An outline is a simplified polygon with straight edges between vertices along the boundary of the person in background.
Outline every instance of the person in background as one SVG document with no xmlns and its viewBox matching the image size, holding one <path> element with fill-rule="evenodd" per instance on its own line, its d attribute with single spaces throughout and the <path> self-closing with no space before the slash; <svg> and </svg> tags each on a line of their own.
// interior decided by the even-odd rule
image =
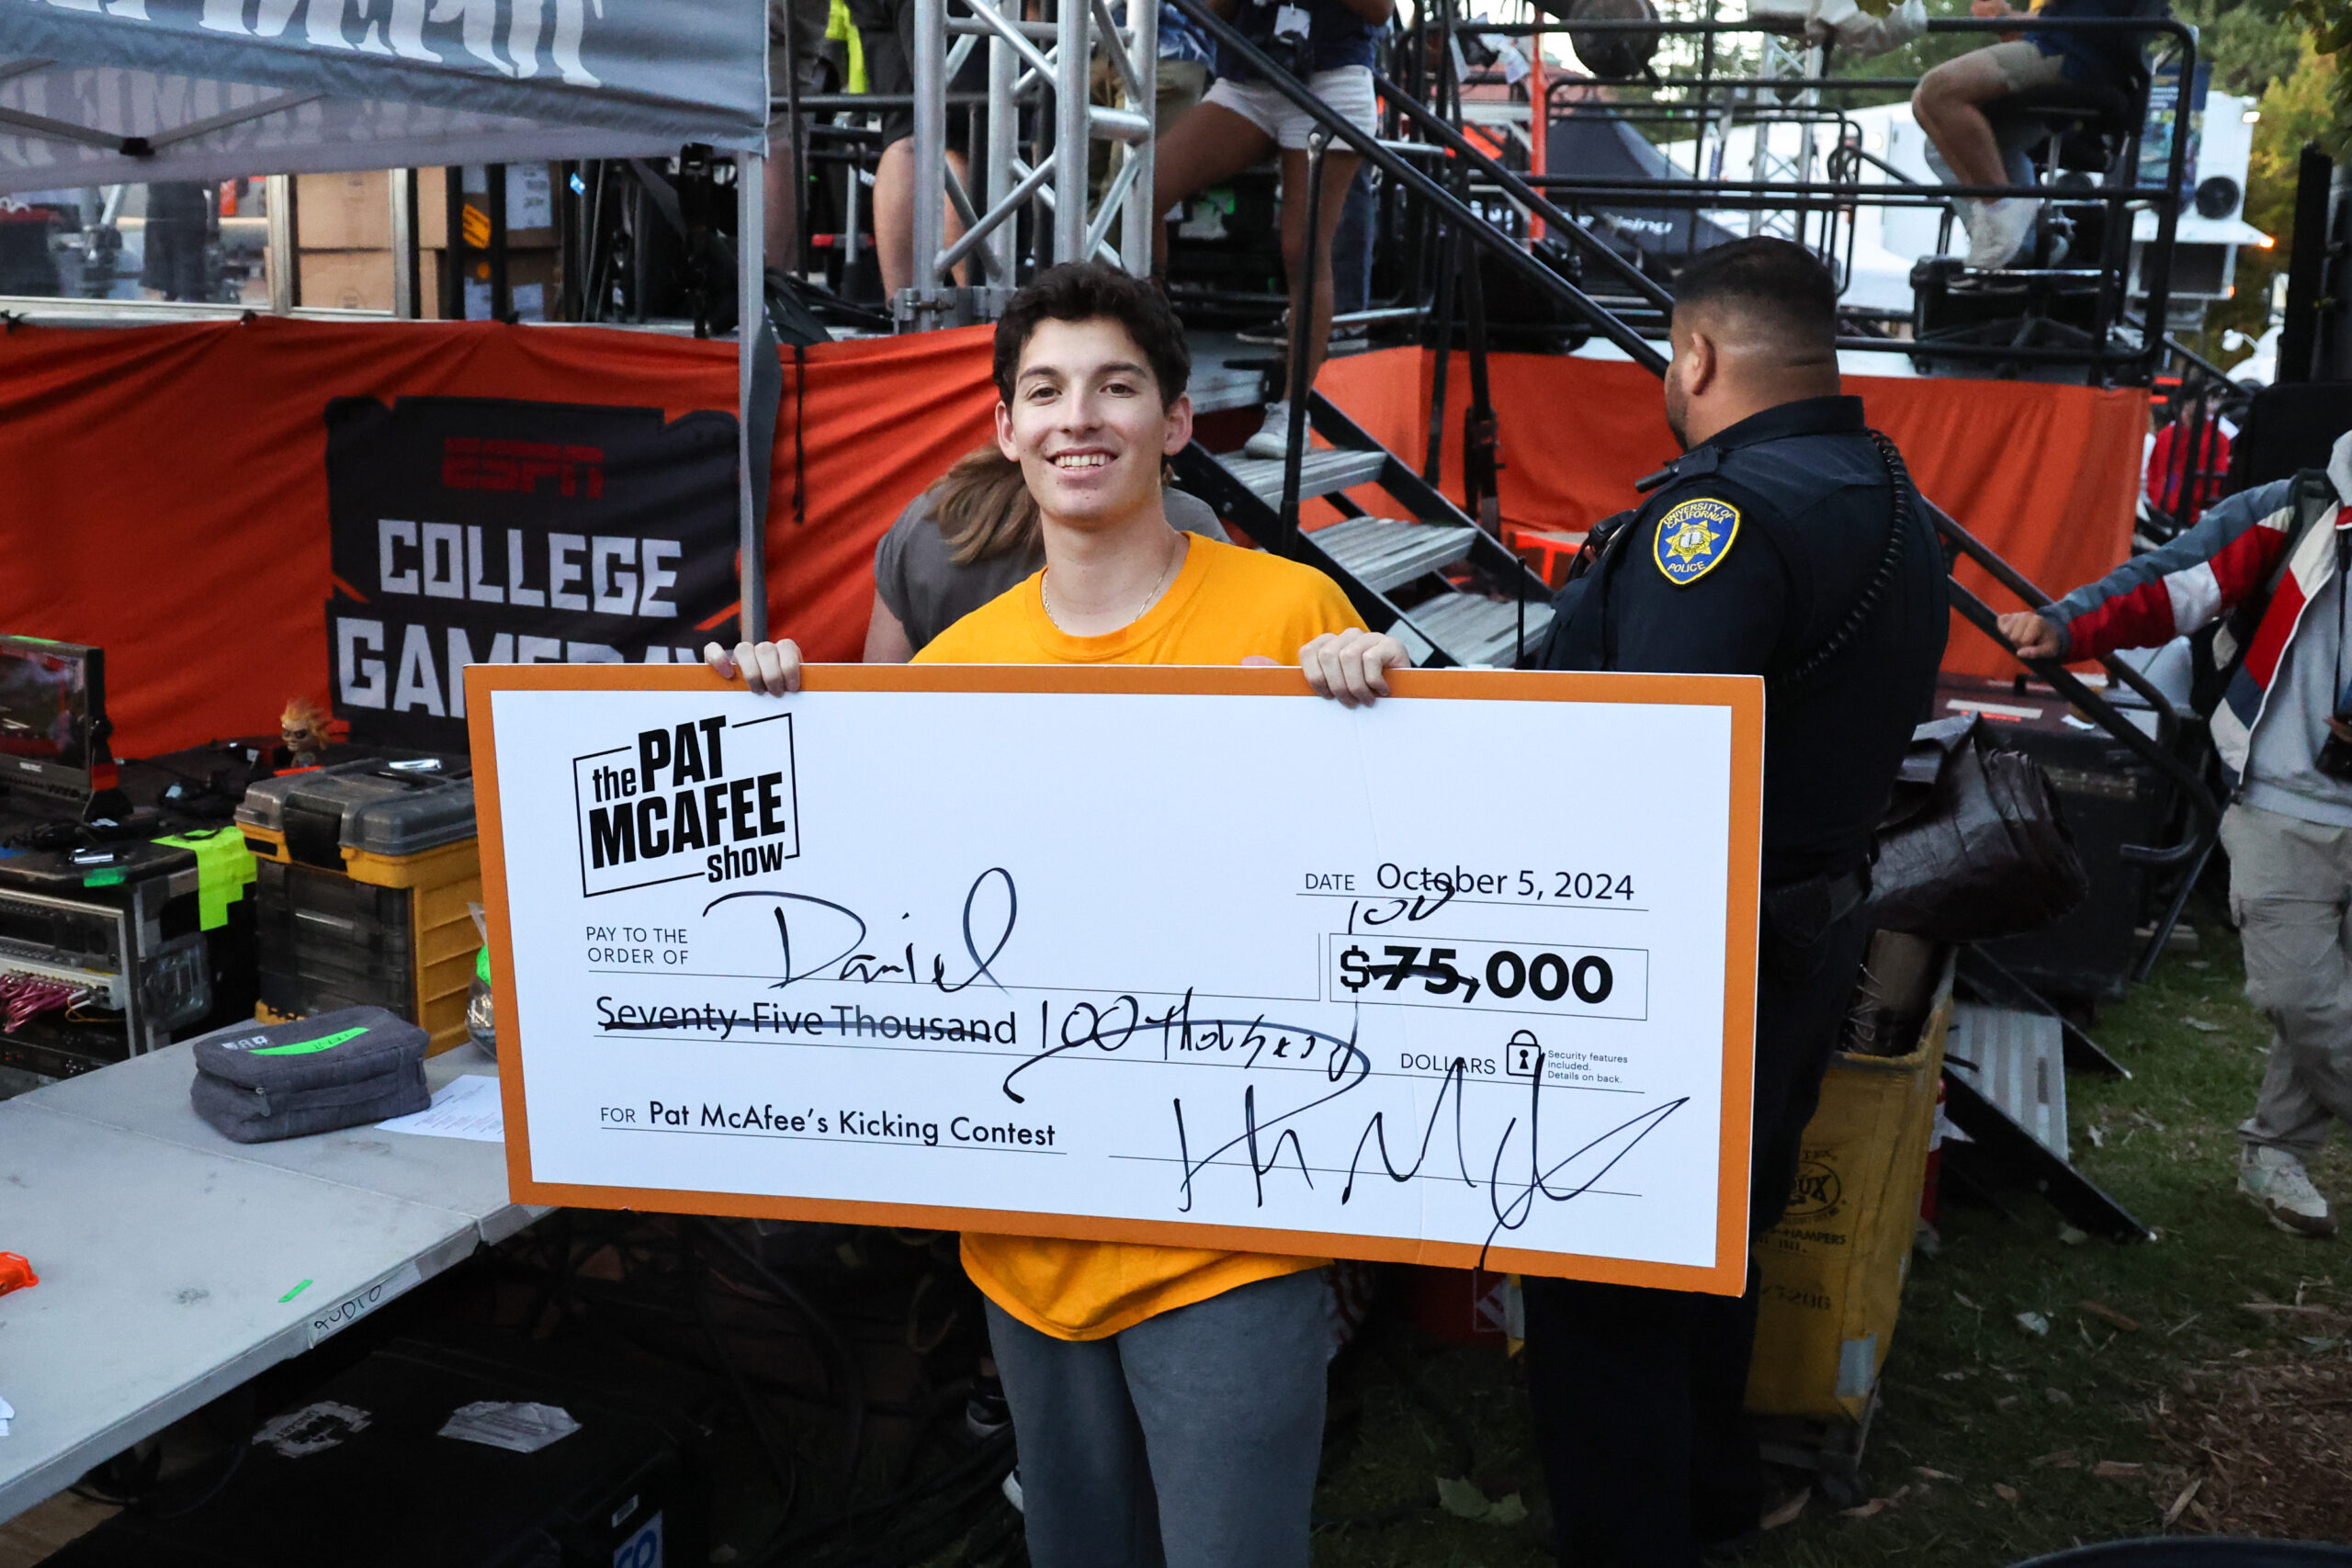
<svg viewBox="0 0 2352 1568">
<path fill-rule="evenodd" d="M 1175 7 L 1163 3 L 1157 6 L 1158 75 L 1154 114 L 1156 136 L 1163 136 L 1200 103 L 1207 92 L 1216 60 L 1215 45 Z"/>
<path fill-rule="evenodd" d="M 1954 182 L 1963 186 L 2030 186 L 2034 175 L 2025 149 L 2041 134 L 2039 127 L 2003 120 L 1998 100 L 2018 94 L 2071 87 L 2087 102 L 2120 92 L 2136 107 L 2144 96 L 2148 78 L 2141 50 L 2145 36 L 2120 29 L 2077 32 L 2038 29 L 1959 56 L 1923 75 L 1911 99 L 1915 116 Z M 1987 271 L 2007 265 L 2027 244 L 2042 201 L 2037 196 L 2019 195 L 1995 198 L 1959 197 L 1956 204 L 1970 243 L 1966 265 Z M 2164 0 L 2043 0 L 2030 13 L 2042 18 L 2161 18 L 2168 11 Z M 2001 0 L 1972 0 L 1972 16 L 1988 17 L 2027 14 Z"/>
<path fill-rule="evenodd" d="M 1016 1429 L 1027 1549 L 1035 1568 L 1308 1568 L 1311 1500 L 1320 1455 L 1329 1334 L 1323 1259 L 1197 1248 L 967 1233 L 963 1263 L 986 1299 L 990 1342 Z M 1405 660 L 1396 639 L 1367 633 L 1335 582 L 1300 563 L 1180 532 L 1167 521 L 1161 466 L 1191 438 L 1190 353 L 1172 309 L 1148 282 L 1091 262 L 1052 268 L 1014 297 L 995 328 L 996 438 L 1035 505 L 1046 566 L 931 640 L 915 662 L 1036 665 L 1298 663 L 1317 689 L 1352 704 L 1386 694 L 1385 670 Z M 801 686 L 799 650 L 788 640 L 705 649 L 714 671 L 779 697 Z"/>
<path fill-rule="evenodd" d="M 1157 141 L 1155 202 L 1162 213 L 1279 152 L 1282 170 L 1282 246 L 1294 320 L 1299 319 L 1311 282 L 1313 308 L 1308 315 L 1306 384 L 1310 389 L 1328 350 L 1334 303 L 1333 243 L 1362 158 L 1335 142 L 1325 156 L 1313 276 L 1306 275 L 1307 141 L 1318 122 L 1256 74 L 1234 51 L 1219 48 L 1215 81 L 1202 102 Z M 1377 131 L 1377 106 L 1371 71 L 1375 36 L 1394 11 L 1392 0 L 1218 0 L 1217 8 L 1242 34 L 1282 63 L 1320 100 L 1366 133 Z M 1271 404 L 1264 425 L 1244 446 L 1251 457 L 1282 457 L 1288 450 L 1289 404 Z M 1165 270 L 1165 226 L 1155 236 L 1155 270 Z"/>
<path fill-rule="evenodd" d="M 147 185 L 141 286 L 168 301 L 205 300 L 210 297 L 210 271 L 208 265 L 208 248 L 212 233 L 212 203 L 217 197 L 212 188 L 200 182 L 171 181 Z"/>
<path fill-rule="evenodd" d="M 1374 234 L 1378 213 L 1378 189 L 1374 169 L 1363 164 L 1348 190 L 1343 216 L 1332 241 L 1335 320 L 1329 341 L 1343 344 L 1367 336 L 1366 323 L 1335 321 L 1369 308 Z M 1273 321 L 1239 330 L 1235 336 L 1244 343 L 1286 347 L 1289 342 L 1291 319 L 1287 309 Z"/>
<path fill-rule="evenodd" d="M 1155 138 L 1162 136 L 1201 102 L 1208 88 L 1215 59 L 1215 47 L 1179 10 L 1160 0 L 1156 6 L 1157 68 L 1155 101 L 1152 113 Z M 1091 69 L 1091 102 L 1100 106 L 1130 107 L 1115 67 L 1106 51 L 1096 55 Z M 1090 151 L 1090 191 L 1098 202 L 1107 189 L 1114 166 L 1111 143 L 1096 140 Z M 1124 28 L 1128 15 L 1126 0 L 1117 0 L 1113 8 L 1114 20 Z"/>
<path fill-rule="evenodd" d="M 2211 384 L 2198 400 L 2184 400 L 2177 417 L 2155 434 L 2147 454 L 2144 491 L 2151 510 L 2169 519 L 2179 515 L 2184 481 L 2192 468 L 2196 479 L 2188 487 L 2190 498 L 2186 521 L 2192 524 L 2222 496 L 2236 428 L 2223 412 L 2236 389 L 2224 381 Z"/>
<path fill-rule="evenodd" d="M 829 75 L 825 53 L 832 0 L 768 0 L 770 92 L 775 102 L 771 115 L 764 191 L 764 255 L 768 265 L 796 272 L 800 267 L 798 222 L 800 187 L 797 135 L 805 133 L 806 113 L 797 126 L 785 107 L 787 85 L 797 79 L 797 95 L 804 96 L 823 91 Z"/>
<path fill-rule="evenodd" d="M 2282 479 L 2219 500 L 2193 528 L 2044 609 L 2001 615 L 1999 626 L 2022 656 L 2076 661 L 2123 649 L 2156 647 L 2222 620 L 2212 655 L 2231 673 L 2208 728 L 2233 792 L 2220 831 L 2229 859 L 2231 911 L 2241 931 L 2247 996 L 2275 1027 L 2255 1113 L 2242 1126 L 2237 1187 L 2278 1228 L 2310 1237 L 2334 1236 L 2339 1223 L 2304 1163 L 2324 1145 L 2331 1122 L 2352 1122 L 2352 691 L 2347 691 L 2346 564 L 2352 559 L 2352 433 L 2335 442 L 2324 486 L 2299 497 L 2297 479 Z"/>
<path fill-rule="evenodd" d="M 971 451 L 904 510 L 877 546 L 875 567 L 876 592 L 863 658 L 868 663 L 908 661 L 951 625 L 1043 569 L 1046 558 L 1036 510 L 1020 467 L 991 444 Z M 1229 544 L 1229 537 L 1207 504 L 1170 487 L 1161 495 L 1170 525 L 1182 531 Z"/>
<path fill-rule="evenodd" d="M 909 106 L 882 108 L 883 149 L 876 168 L 872 189 L 873 235 L 886 306 L 914 280 L 913 226 L 917 193 L 914 188 L 913 109 Z M 848 8 L 858 30 L 869 91 L 882 96 L 913 94 L 914 0 L 849 0 Z M 970 115 L 951 105 L 946 117 L 946 167 L 968 192 L 971 184 L 968 158 Z M 947 89 L 956 93 L 986 90 L 987 50 L 976 47 Z M 952 243 L 963 233 L 962 220 L 943 191 L 933 197 L 944 206 L 943 243 Z M 957 268 L 957 278 L 970 282 L 970 262 Z M 960 7 L 950 7 L 951 17 L 969 16 Z"/>
</svg>

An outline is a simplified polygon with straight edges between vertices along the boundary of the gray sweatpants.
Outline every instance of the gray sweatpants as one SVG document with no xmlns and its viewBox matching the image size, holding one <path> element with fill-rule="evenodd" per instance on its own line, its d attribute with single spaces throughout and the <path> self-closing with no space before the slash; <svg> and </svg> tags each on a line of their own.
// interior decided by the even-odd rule
<svg viewBox="0 0 2352 1568">
<path fill-rule="evenodd" d="M 1106 1339 L 1075 1343 L 1046 1336 L 988 1303 L 991 1344 L 1014 1423 L 1029 1556 L 1038 1568 L 1306 1568 L 1310 1513 L 1323 1431 L 1329 1336 L 1323 1270 L 1311 1269 L 1253 1283 L 1150 1318 Z"/>
<path fill-rule="evenodd" d="M 2242 804 L 2228 808 L 2220 834 L 2230 859 L 2232 913 L 2241 929 L 2248 998 L 2268 1016 L 2276 1031 L 2256 1112 L 2239 1130 L 2245 1142 L 2309 1157 L 2323 1146 L 2331 1118 L 2352 1123 L 2352 829 L 2332 827 Z"/>
</svg>

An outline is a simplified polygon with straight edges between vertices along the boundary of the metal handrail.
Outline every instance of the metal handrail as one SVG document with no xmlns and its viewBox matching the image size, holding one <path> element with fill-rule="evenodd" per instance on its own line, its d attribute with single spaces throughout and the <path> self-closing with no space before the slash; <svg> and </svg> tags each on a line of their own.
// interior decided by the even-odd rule
<svg viewBox="0 0 2352 1568">
<path fill-rule="evenodd" d="M 2156 719 L 2158 736 L 2151 738 L 2059 660 L 2026 657 L 1999 631 L 1996 614 L 1954 576 L 1948 579 L 1949 599 L 1966 619 L 2176 784 L 2189 807 L 2210 825 L 2218 823 L 2222 810 L 2201 777 L 2168 749 L 2178 733 L 2179 713 L 2144 674 L 2109 655 L 2098 660 L 2107 672 L 2147 701 Z M 1940 536 L 2036 610 L 2048 607 L 2053 601 L 1961 525 L 1930 504 L 1930 515 Z M 2194 830 L 2180 843 L 2168 848 L 2126 845 L 2120 851 L 2126 860 L 2160 866 L 2182 863 L 2198 853 L 2204 836 Z"/>
<path fill-rule="evenodd" d="M 1893 208 L 1928 205 L 1958 197 L 2047 196 L 2042 186 L 1927 186 L 1904 179 L 1900 189 L 1865 185 L 1706 180 L 1692 176 L 1632 179 L 1606 176 L 1538 175 L 1521 182 L 1530 187 L 1596 201 L 1642 197 L 1641 205 L 1676 209 L 1714 205 L 1733 209 L 1759 207 L 1769 196 L 1786 196 L 1770 207 L 1813 212 L 1851 203 Z M 2157 215 L 2158 231 L 2143 276 L 2148 321 L 2159 326 L 2141 328 L 2141 346 L 2122 355 L 2102 344 L 2088 353 L 2065 351 L 2057 357 L 2103 367 L 2133 368 L 2153 378 L 2165 350 L 2161 330 L 2171 291 L 2172 253 L 2178 221 L 2188 138 L 2176 134 L 2170 140 L 2164 186 L 2111 186 L 2086 195 L 2120 220 L 2135 202 L 2150 205 Z M 2002 17 L 1931 18 L 1926 30 L 1940 34 L 2087 33 L 2166 39 L 2175 47 L 2183 81 L 2193 79 L 2198 56 L 2195 30 L 2172 18 Z M 1576 20 L 1549 18 L 1537 22 L 1479 24 L 1476 31 L 1514 38 L 1580 33 L 1698 36 L 1709 40 L 1724 34 L 1783 35 L 1798 30 L 1794 23 L 1752 19 L 1674 22 L 1644 18 Z M 1702 95 L 1697 103 L 1657 106 L 1702 114 L 1715 90 L 1762 84 L 1708 75 L 1679 83 Z M 1772 86 L 1860 90 L 1863 78 L 1770 78 Z M 1571 115 L 1587 109 L 1585 101 L 1560 104 L 1566 83 L 1556 83 L 1543 96 L 1546 118 L 1565 106 Z M 1917 85 L 1902 78 L 1871 78 L 1867 85 L 1880 88 Z M 2144 121 L 2149 99 L 2144 92 L 2132 96 L 2132 106 Z M 2177 124 L 2186 105 L 2177 100 L 2172 110 Z M 1700 199 L 1710 193 L 1724 198 L 1711 204 Z M 2129 321 L 2128 311 L 2117 310 L 2114 320 Z M 1894 175 L 1881 159 L 1869 161 Z"/>
<path fill-rule="evenodd" d="M 1381 145 L 1378 135 L 1361 130 L 1330 108 L 1244 35 L 1198 0 L 1168 0 L 1180 13 L 1218 44 L 1231 51 L 1261 80 L 1383 174 L 1417 195 L 1521 276 L 1569 306 L 1635 361 L 1661 376 L 1668 362 L 1653 344 L 1572 282 L 1566 279 L 1427 174 Z"/>
<path fill-rule="evenodd" d="M 1405 112 L 1407 118 L 1478 174 L 1482 174 L 1552 228 L 1564 231 L 1566 237 L 1596 258 L 1655 306 L 1671 307 L 1671 296 L 1645 274 L 1542 195 L 1529 177 L 1512 171 L 1477 147 L 1403 88 L 1375 70 L 1373 76 L 1376 92 Z"/>
</svg>

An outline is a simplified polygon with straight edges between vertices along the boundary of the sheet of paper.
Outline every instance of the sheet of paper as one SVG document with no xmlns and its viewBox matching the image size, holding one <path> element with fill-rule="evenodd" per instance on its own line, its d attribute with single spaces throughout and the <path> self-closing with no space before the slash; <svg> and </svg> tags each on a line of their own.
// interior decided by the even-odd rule
<svg viewBox="0 0 2352 1568">
<path fill-rule="evenodd" d="M 1392 699 L 1363 712 L 1306 696 L 1129 691 L 812 690 L 783 701 L 705 690 L 486 689 L 474 702 L 478 775 L 493 761 L 498 809 L 483 851 L 513 966 L 498 977 L 506 1070 L 522 1072 L 531 1201 L 781 1213 L 1491 1266 L 1736 1290 L 1743 1237 L 1758 784 L 1735 767 L 1735 707 L 1761 727 L 1753 682 L 1687 678 L 1451 675 L 1423 690 L 1599 694 L 1619 701 Z M 555 676 L 497 669 L 483 682 L 694 682 L 692 673 Z M 858 680 L 1001 680 L 968 670 Z"/>
<path fill-rule="evenodd" d="M 496 1077 L 478 1075 L 460 1075 L 435 1093 L 428 1109 L 377 1123 L 380 1130 L 488 1142 L 503 1142 L 504 1137 L 503 1107 Z"/>
</svg>

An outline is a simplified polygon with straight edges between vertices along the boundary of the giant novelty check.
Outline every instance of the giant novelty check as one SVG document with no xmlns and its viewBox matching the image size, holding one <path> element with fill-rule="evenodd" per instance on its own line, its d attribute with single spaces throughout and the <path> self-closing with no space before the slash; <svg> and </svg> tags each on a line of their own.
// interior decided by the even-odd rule
<svg viewBox="0 0 2352 1568">
<path fill-rule="evenodd" d="M 1731 1292 L 1744 1288 L 1762 732 L 1761 683 L 1745 678 L 1402 671 L 1394 698 L 1360 711 L 1310 696 L 1293 670 L 812 667 L 804 694 L 761 699 L 697 671 L 604 666 L 469 669 L 513 1192 L 524 1201 L 851 1221 L 1453 1264 Z"/>
</svg>

